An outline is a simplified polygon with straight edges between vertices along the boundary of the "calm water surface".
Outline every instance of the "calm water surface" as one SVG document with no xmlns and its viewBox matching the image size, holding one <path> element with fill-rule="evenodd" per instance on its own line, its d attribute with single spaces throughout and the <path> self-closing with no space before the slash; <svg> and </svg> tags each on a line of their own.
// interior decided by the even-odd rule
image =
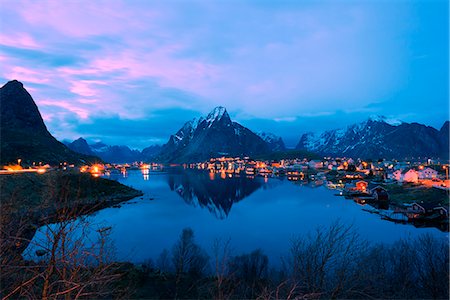
<svg viewBox="0 0 450 300">
<path fill-rule="evenodd" d="M 140 170 L 128 172 L 126 176 L 110 177 L 122 183 L 143 191 L 145 196 L 128 201 L 117 208 L 103 209 L 92 216 L 91 220 L 95 226 L 112 226 L 111 238 L 116 248 L 117 259 L 141 262 L 149 258 L 156 259 L 164 248 L 170 249 L 184 228 L 189 227 L 193 229 L 198 243 L 210 252 L 214 240 L 219 238 L 223 240 L 231 239 L 231 244 L 236 254 L 247 252 L 260 248 L 268 255 L 272 263 L 279 263 L 279 258 L 287 253 L 291 239 L 308 233 L 320 226 L 327 226 L 339 219 L 344 224 L 352 224 L 361 236 L 372 242 L 383 242 L 390 243 L 401 238 L 412 238 L 424 233 L 430 233 L 439 237 L 448 237 L 448 233 L 442 232 L 435 228 L 416 228 L 410 225 L 397 224 L 379 219 L 380 216 L 363 211 L 361 206 L 350 200 L 335 196 L 336 191 L 321 187 L 295 184 L 289 181 L 276 178 L 265 179 L 260 177 L 250 179 L 244 176 L 224 179 L 218 174 L 212 175 L 208 173 L 191 170 L 143 175 Z"/>
</svg>

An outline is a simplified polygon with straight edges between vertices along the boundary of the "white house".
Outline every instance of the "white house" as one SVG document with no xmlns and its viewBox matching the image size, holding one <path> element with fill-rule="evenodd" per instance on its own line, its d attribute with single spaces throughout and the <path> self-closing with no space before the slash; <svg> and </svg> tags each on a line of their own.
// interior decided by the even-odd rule
<svg viewBox="0 0 450 300">
<path fill-rule="evenodd" d="M 402 172 L 402 170 L 397 170 L 390 174 L 392 177 L 390 178 L 400 182 L 403 181 Z"/>
<path fill-rule="evenodd" d="M 431 168 L 428 167 L 421 170 L 420 169 L 418 173 L 419 179 L 430 179 L 437 178 L 438 174 L 439 173 L 435 170 Z"/>
<path fill-rule="evenodd" d="M 393 179 L 400 182 L 408 182 L 417 183 L 419 178 L 419 174 L 416 170 L 412 169 L 407 169 L 405 170 L 397 170 L 392 173 L 391 178 L 392 179 Z"/>
<path fill-rule="evenodd" d="M 401 181 L 405 182 L 408 182 L 417 183 L 419 178 L 419 174 L 416 170 L 412 169 L 408 169 L 410 170 L 405 170 L 402 172 L 403 180 Z"/>
</svg>

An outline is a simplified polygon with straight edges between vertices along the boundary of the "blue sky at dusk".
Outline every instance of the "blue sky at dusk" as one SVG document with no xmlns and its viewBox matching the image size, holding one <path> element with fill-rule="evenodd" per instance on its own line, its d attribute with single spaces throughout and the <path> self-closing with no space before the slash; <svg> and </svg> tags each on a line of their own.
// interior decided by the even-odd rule
<svg viewBox="0 0 450 300">
<path fill-rule="evenodd" d="M 233 119 L 255 131 L 271 132 L 281 136 L 288 146 L 294 146 L 304 132 L 336 128 L 364 120 L 371 115 L 383 115 L 409 122 L 423 123 L 439 129 L 449 114 L 449 14 L 448 1 L 236 1 L 18 1 L 0 0 L 0 80 L 2 85 L 13 78 L 22 81 L 35 100 L 50 132 L 60 139 L 74 139 L 82 136 L 92 141 L 101 140 L 109 144 L 123 144 L 138 148 L 163 143 L 189 119 L 205 114 L 218 105 L 225 106 Z"/>
</svg>

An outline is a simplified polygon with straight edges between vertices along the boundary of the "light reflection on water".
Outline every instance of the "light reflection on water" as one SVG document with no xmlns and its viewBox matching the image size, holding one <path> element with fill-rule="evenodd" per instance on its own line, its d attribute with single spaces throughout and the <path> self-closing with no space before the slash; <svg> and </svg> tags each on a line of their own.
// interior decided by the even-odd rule
<svg viewBox="0 0 450 300">
<path fill-rule="evenodd" d="M 411 238 L 423 233 L 430 233 L 439 237 L 448 237 L 448 233 L 444 233 L 435 228 L 416 228 L 410 225 L 397 224 L 381 220 L 379 216 L 362 211 L 362 207 L 349 200 L 333 195 L 337 192 L 321 186 L 294 184 L 286 179 L 257 177 L 253 178 L 228 176 L 206 172 L 192 171 L 158 173 L 136 170 L 110 177 L 144 192 L 144 196 L 126 202 L 119 208 L 108 208 L 95 213 L 91 218 L 91 222 L 101 226 L 112 226 L 112 239 L 117 249 L 117 259 L 139 262 L 151 258 L 155 259 L 165 248 L 170 249 L 175 242 L 183 228 L 189 227 L 193 229 L 197 240 L 206 250 L 210 250 L 215 239 L 230 239 L 236 254 L 260 248 L 267 254 L 273 263 L 278 263 L 281 256 L 286 254 L 292 238 L 306 234 L 321 226 L 327 226 L 338 220 L 346 224 L 352 224 L 362 237 L 372 242 L 385 242 L 390 243 L 401 238 Z"/>
</svg>

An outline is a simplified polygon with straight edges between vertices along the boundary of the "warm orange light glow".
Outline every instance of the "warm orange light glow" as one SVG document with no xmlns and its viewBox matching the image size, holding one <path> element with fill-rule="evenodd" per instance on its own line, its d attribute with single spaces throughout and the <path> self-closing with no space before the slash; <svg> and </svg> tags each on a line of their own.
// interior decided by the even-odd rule
<svg viewBox="0 0 450 300">
<path fill-rule="evenodd" d="M 4 167 L 6 170 L 11 171 L 16 171 L 24 169 L 21 167 L 23 166 L 17 165 L 8 165 Z"/>
<path fill-rule="evenodd" d="M 46 169 L 44 168 L 39 168 L 38 170 L 37 168 L 37 173 L 42 174 L 46 172 Z"/>
<path fill-rule="evenodd" d="M 95 177 L 99 177 L 103 171 L 104 170 L 104 166 L 99 164 L 95 164 L 91 166 L 90 173 Z"/>
</svg>

